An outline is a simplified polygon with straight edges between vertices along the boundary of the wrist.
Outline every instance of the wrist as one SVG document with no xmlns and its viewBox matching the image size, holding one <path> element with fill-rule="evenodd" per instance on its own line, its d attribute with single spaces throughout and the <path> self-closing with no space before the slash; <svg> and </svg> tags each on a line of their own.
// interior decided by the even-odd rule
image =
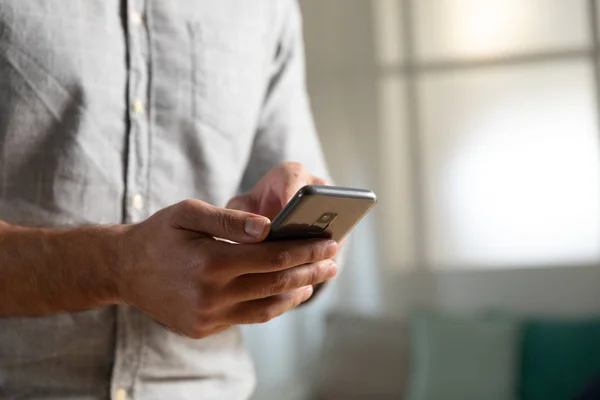
<svg viewBox="0 0 600 400">
<path fill-rule="evenodd" d="M 78 291 L 82 302 L 87 303 L 92 307 L 111 305 L 123 302 L 121 286 L 121 281 L 126 262 L 125 252 L 123 243 L 128 227 L 124 225 L 109 225 L 105 226 L 91 226 L 62 231 L 53 231 L 57 248 L 61 248 L 65 251 L 61 258 L 66 259 L 71 271 L 67 276 L 71 276 L 75 291 Z"/>
<path fill-rule="evenodd" d="M 122 244 L 122 238 L 127 227 L 122 225 L 87 227 L 68 229 L 39 228 L 10 225 L 0 221 L 0 312 L 0 316 L 27 316 L 84 310 L 122 302 L 119 281 L 123 267 L 125 253 Z"/>
<path fill-rule="evenodd" d="M 101 264 L 99 268 L 101 272 L 101 276 L 100 280 L 103 284 L 104 289 L 102 294 L 103 300 L 108 304 L 118 304 L 124 302 L 124 279 L 130 264 L 127 252 L 127 235 L 131 227 L 127 225 L 115 225 L 103 227 L 104 233 L 101 237 L 100 243 L 98 247 L 101 260 Z"/>
</svg>

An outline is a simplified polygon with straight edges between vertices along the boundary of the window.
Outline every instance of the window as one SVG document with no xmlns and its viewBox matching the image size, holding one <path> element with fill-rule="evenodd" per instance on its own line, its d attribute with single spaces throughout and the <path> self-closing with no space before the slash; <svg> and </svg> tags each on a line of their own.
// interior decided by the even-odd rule
<svg viewBox="0 0 600 400">
<path fill-rule="evenodd" d="M 380 198 L 372 226 L 381 263 L 394 269 L 503 268 L 585 264 L 600 262 L 600 150 L 598 122 L 598 77 L 600 54 L 598 49 L 596 4 L 590 1 L 510 0 L 301 0 L 305 23 L 309 87 L 315 116 L 334 175 L 340 183 L 375 188 Z"/>
</svg>

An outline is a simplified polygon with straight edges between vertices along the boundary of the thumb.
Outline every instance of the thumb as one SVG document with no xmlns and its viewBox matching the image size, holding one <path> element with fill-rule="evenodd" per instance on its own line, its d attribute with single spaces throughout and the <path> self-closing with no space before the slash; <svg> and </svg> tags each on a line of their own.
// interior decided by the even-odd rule
<svg viewBox="0 0 600 400">
<path fill-rule="evenodd" d="M 270 222 L 268 218 L 258 215 L 242 211 L 220 208 L 198 200 L 185 200 L 177 205 L 178 210 L 176 219 L 177 223 L 181 228 L 240 243 L 252 243 L 262 241 L 267 235 L 269 230 Z"/>
</svg>

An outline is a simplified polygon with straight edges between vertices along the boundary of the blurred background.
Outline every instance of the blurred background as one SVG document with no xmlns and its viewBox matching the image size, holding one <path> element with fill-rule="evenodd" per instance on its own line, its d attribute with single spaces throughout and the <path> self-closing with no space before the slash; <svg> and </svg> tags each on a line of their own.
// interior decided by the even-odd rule
<svg viewBox="0 0 600 400">
<path fill-rule="evenodd" d="M 246 327 L 245 335 L 256 361 L 259 385 L 254 399 L 401 399 L 410 391 L 413 399 L 433 399 L 438 389 L 465 399 L 491 398 L 489 390 L 520 392 L 519 398 L 537 398 L 522 393 L 544 393 L 535 383 L 543 380 L 547 391 L 556 371 L 568 376 L 567 382 L 556 382 L 553 398 L 569 398 L 600 372 L 600 138 L 598 122 L 600 113 L 600 11 L 594 0 L 300 0 L 304 18 L 308 87 L 316 122 L 334 179 L 339 184 L 373 189 L 379 196 L 379 206 L 354 230 L 343 273 L 309 306 L 261 326 Z M 463 378 L 476 362 L 476 380 L 481 386 L 473 389 Z M 557 371 L 529 368 L 545 357 L 544 365 L 557 364 Z M 440 383 L 448 367 L 464 374 Z M 561 355 L 535 351 L 540 348 L 563 348 Z M 492 370 L 494 378 L 483 376 Z"/>
</svg>

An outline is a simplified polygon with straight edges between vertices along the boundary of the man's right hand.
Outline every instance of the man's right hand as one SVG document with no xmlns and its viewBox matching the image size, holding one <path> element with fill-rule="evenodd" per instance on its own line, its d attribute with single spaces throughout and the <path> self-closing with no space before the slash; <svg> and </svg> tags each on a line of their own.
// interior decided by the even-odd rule
<svg viewBox="0 0 600 400">
<path fill-rule="evenodd" d="M 332 259 L 337 251 L 337 243 L 327 240 L 313 240 L 270 242 L 262 242 L 268 233 L 269 220 L 264 217 L 240 211 L 218 208 L 198 200 L 186 200 L 158 212 L 146 220 L 123 230 L 120 238 L 121 260 L 118 273 L 118 290 L 120 299 L 138 308 L 173 331 L 194 338 L 202 338 L 238 324 L 264 323 L 305 301 L 312 295 L 312 286 L 334 277 L 338 270 Z M 217 240 L 213 237 L 230 240 L 240 244 Z"/>
</svg>

